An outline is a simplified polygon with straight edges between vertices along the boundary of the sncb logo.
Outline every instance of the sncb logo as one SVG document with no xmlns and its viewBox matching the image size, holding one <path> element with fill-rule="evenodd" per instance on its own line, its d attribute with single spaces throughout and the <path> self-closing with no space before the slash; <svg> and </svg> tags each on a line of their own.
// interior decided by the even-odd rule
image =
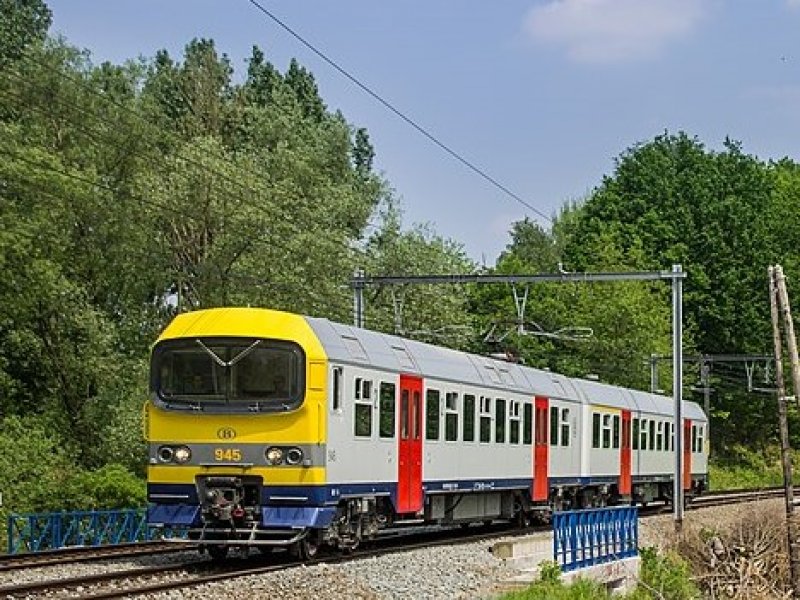
<svg viewBox="0 0 800 600">
<path fill-rule="evenodd" d="M 233 428 L 229 427 L 224 427 L 217 430 L 217 437 L 220 439 L 228 440 L 236 437 L 236 432 Z"/>
</svg>

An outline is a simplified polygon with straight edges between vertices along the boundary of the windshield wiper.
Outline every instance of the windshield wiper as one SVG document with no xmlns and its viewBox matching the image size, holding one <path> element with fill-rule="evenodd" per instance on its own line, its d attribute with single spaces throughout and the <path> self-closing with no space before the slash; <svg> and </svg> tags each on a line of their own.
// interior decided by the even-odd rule
<svg viewBox="0 0 800 600">
<path fill-rule="evenodd" d="M 261 340 L 257 340 L 229 361 L 225 361 L 217 355 L 214 351 L 207 347 L 201 339 L 196 339 L 195 341 L 204 351 L 208 353 L 217 364 L 223 368 L 227 368 L 232 366 L 248 355 L 255 347 L 261 343 Z"/>
</svg>

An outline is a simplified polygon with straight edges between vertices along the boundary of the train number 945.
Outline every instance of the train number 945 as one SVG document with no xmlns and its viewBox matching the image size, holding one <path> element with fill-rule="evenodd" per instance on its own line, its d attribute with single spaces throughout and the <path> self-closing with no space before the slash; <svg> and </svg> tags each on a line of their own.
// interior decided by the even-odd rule
<svg viewBox="0 0 800 600">
<path fill-rule="evenodd" d="M 236 462 L 240 462 L 242 459 L 242 451 L 237 448 L 214 448 L 214 461 Z"/>
</svg>

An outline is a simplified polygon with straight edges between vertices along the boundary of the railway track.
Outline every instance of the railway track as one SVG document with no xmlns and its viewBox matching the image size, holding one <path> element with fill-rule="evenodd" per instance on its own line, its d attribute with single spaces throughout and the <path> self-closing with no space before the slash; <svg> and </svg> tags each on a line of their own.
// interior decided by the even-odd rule
<svg viewBox="0 0 800 600">
<path fill-rule="evenodd" d="M 134 543 L 95 547 L 81 547 L 14 555 L 6 555 L 0 558 L 0 573 L 31 568 L 47 567 L 63 564 L 72 564 L 105 560 L 122 559 L 164 554 L 172 554 L 193 549 L 193 546 L 177 546 L 173 544 L 162 542 L 140 542 Z"/>
<path fill-rule="evenodd" d="M 442 531 L 390 536 L 376 542 L 368 548 L 346 555 L 328 555 L 304 562 L 293 559 L 287 552 L 277 552 L 270 555 L 269 564 L 264 564 L 264 557 L 235 558 L 221 564 L 200 558 L 175 564 L 147 566 L 107 573 L 54 579 L 0 587 L 0 598 L 34 598 L 38 596 L 70 595 L 93 599 L 131 597 L 187 588 L 236 578 L 274 573 L 304 564 L 308 566 L 321 563 L 336 564 L 399 552 L 441 545 L 456 545 L 516 536 L 524 536 L 537 531 L 548 530 L 548 525 L 522 530 L 493 526 L 488 531 L 484 528 L 468 530 L 449 529 Z M 782 496 L 782 487 L 760 490 L 746 491 L 716 492 L 696 499 L 689 508 L 696 509 L 762 500 Z M 47 557 L 51 562 L 31 563 L 27 566 L 39 566 L 153 554 L 188 550 L 185 546 L 161 544 L 161 548 L 140 548 L 139 554 L 121 552 L 92 557 L 88 551 L 66 556 L 55 562 L 56 556 Z"/>
</svg>

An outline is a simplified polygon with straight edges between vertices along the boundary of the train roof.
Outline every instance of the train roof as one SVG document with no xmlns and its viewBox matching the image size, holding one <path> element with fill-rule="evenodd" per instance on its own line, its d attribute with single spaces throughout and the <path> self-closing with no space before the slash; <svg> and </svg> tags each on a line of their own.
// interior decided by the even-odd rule
<svg viewBox="0 0 800 600">
<path fill-rule="evenodd" d="M 308 323 L 322 344 L 329 359 L 338 362 L 418 375 L 422 377 L 461 382 L 469 385 L 500 388 L 583 403 L 635 410 L 655 414 L 671 415 L 673 406 L 672 398 L 637 390 L 633 390 L 589 380 L 571 378 L 555 373 L 407 339 L 397 336 L 363 329 L 334 322 L 324 318 L 306 317 Z M 684 418 L 706 422 L 705 414 L 696 403 L 684 401 Z"/>
</svg>

